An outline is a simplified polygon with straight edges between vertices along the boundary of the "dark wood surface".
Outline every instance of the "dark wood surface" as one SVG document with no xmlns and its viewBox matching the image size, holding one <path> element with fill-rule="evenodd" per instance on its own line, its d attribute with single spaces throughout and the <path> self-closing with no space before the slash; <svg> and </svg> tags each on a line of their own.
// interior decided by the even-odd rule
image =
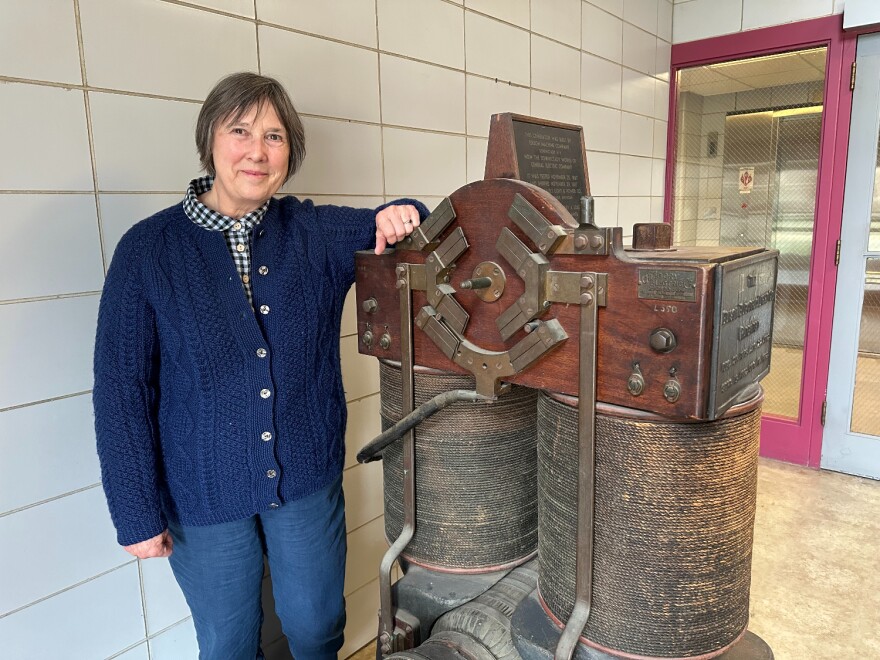
<svg viewBox="0 0 880 660">
<path fill-rule="evenodd" d="M 599 309 L 597 400 L 653 412 L 670 417 L 701 418 L 706 416 L 713 319 L 715 264 L 756 250 L 681 248 L 673 251 L 631 252 L 621 245 L 619 239 L 608 256 L 556 255 L 549 257 L 551 270 L 608 273 L 607 306 Z M 509 218 L 506 213 L 518 192 L 553 224 L 571 228 L 571 216 L 549 193 L 521 181 L 494 179 L 469 184 L 449 196 L 458 217 L 443 235 L 461 226 L 470 245 L 453 270 L 450 283 L 456 290 L 455 298 L 471 316 L 463 336 L 484 350 L 506 351 L 524 337 L 523 330 L 503 342 L 494 320 L 523 293 L 525 285 L 510 265 L 498 253 L 495 246 L 503 227 L 509 228 L 530 250 L 538 250 Z M 399 263 L 423 263 L 426 256 L 420 252 L 399 250 L 379 256 L 360 252 L 357 261 L 358 334 L 371 330 L 375 338 L 370 348 L 360 343 L 361 353 L 394 360 L 400 360 L 399 292 L 395 287 L 395 266 Z M 561 346 L 510 381 L 572 395 L 578 394 L 578 360 L 579 306 L 554 303 L 541 319 L 557 318 L 569 337 Z M 642 268 L 694 271 L 696 275 L 695 302 L 639 299 L 638 270 Z M 460 289 L 460 282 L 471 277 L 476 266 L 486 260 L 500 264 L 507 276 L 505 292 L 497 302 L 485 303 L 472 291 Z M 417 326 L 414 331 L 415 363 L 449 371 L 462 371 L 441 353 L 432 342 Z M 648 344 L 652 330 L 662 327 L 674 331 L 679 345 L 669 354 L 656 353 Z M 646 383 L 644 394 L 635 398 L 627 392 L 627 381 L 637 360 Z M 663 396 L 663 388 L 673 367 L 683 391 L 677 403 L 668 403 Z M 427 303 L 424 292 L 413 293 L 414 315 Z M 379 302 L 375 313 L 364 312 L 361 302 L 372 297 Z M 378 340 L 386 331 L 392 338 L 390 349 L 381 349 Z"/>
</svg>

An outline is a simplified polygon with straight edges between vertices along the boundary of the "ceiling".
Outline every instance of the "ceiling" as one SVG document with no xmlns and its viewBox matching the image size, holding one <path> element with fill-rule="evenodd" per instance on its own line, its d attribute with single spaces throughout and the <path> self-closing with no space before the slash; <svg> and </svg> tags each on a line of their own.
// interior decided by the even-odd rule
<svg viewBox="0 0 880 660">
<path fill-rule="evenodd" d="M 690 92 L 704 96 L 708 96 L 801 83 L 824 81 L 825 75 L 826 47 L 777 54 L 683 69 L 679 73 L 679 89 L 683 92 Z"/>
</svg>

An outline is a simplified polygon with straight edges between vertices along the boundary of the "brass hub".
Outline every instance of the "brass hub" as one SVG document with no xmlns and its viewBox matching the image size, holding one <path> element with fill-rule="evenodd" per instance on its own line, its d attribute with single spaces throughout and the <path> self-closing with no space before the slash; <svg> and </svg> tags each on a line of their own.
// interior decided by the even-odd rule
<svg viewBox="0 0 880 660">
<path fill-rule="evenodd" d="M 501 266 L 495 262 L 487 261 L 481 263 L 474 269 L 472 277 L 474 279 L 484 277 L 489 278 L 493 283 L 489 286 L 481 289 L 474 289 L 472 292 L 485 302 L 492 303 L 500 299 L 503 295 L 506 283 L 506 276 Z"/>
</svg>

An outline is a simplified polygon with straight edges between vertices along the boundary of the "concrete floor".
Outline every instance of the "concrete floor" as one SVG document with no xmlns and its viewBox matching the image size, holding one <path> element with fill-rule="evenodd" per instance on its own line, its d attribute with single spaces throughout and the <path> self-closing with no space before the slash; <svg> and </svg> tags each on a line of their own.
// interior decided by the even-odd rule
<svg viewBox="0 0 880 660">
<path fill-rule="evenodd" d="M 880 660 L 880 482 L 761 459 L 759 470 L 758 500 L 753 561 L 750 629 L 770 644 L 777 660 Z M 374 660 L 376 647 L 372 644 L 350 657 L 356 660 Z"/>
</svg>

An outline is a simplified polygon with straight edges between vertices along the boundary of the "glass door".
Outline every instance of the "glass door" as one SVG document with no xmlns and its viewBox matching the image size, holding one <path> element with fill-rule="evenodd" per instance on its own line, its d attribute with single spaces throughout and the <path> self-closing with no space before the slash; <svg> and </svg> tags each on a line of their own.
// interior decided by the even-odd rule
<svg viewBox="0 0 880 660">
<path fill-rule="evenodd" d="M 844 202 L 843 219 L 827 398 L 827 416 L 821 463 L 824 468 L 880 479 L 880 34 L 860 36 L 857 47 L 857 76 L 854 94 Z"/>
<path fill-rule="evenodd" d="M 817 198 L 824 111 L 827 47 L 823 46 L 679 69 L 677 73 L 675 156 L 671 216 L 676 244 L 702 246 L 758 246 L 777 249 L 780 253 L 770 373 L 764 380 L 765 441 L 768 419 L 783 432 L 774 434 L 784 443 L 797 443 L 802 417 L 815 406 L 813 388 L 805 388 L 805 356 L 808 351 L 807 320 L 810 315 L 812 258 L 817 225 Z M 809 438 L 801 449 L 788 449 L 771 455 L 806 463 Z"/>
</svg>

